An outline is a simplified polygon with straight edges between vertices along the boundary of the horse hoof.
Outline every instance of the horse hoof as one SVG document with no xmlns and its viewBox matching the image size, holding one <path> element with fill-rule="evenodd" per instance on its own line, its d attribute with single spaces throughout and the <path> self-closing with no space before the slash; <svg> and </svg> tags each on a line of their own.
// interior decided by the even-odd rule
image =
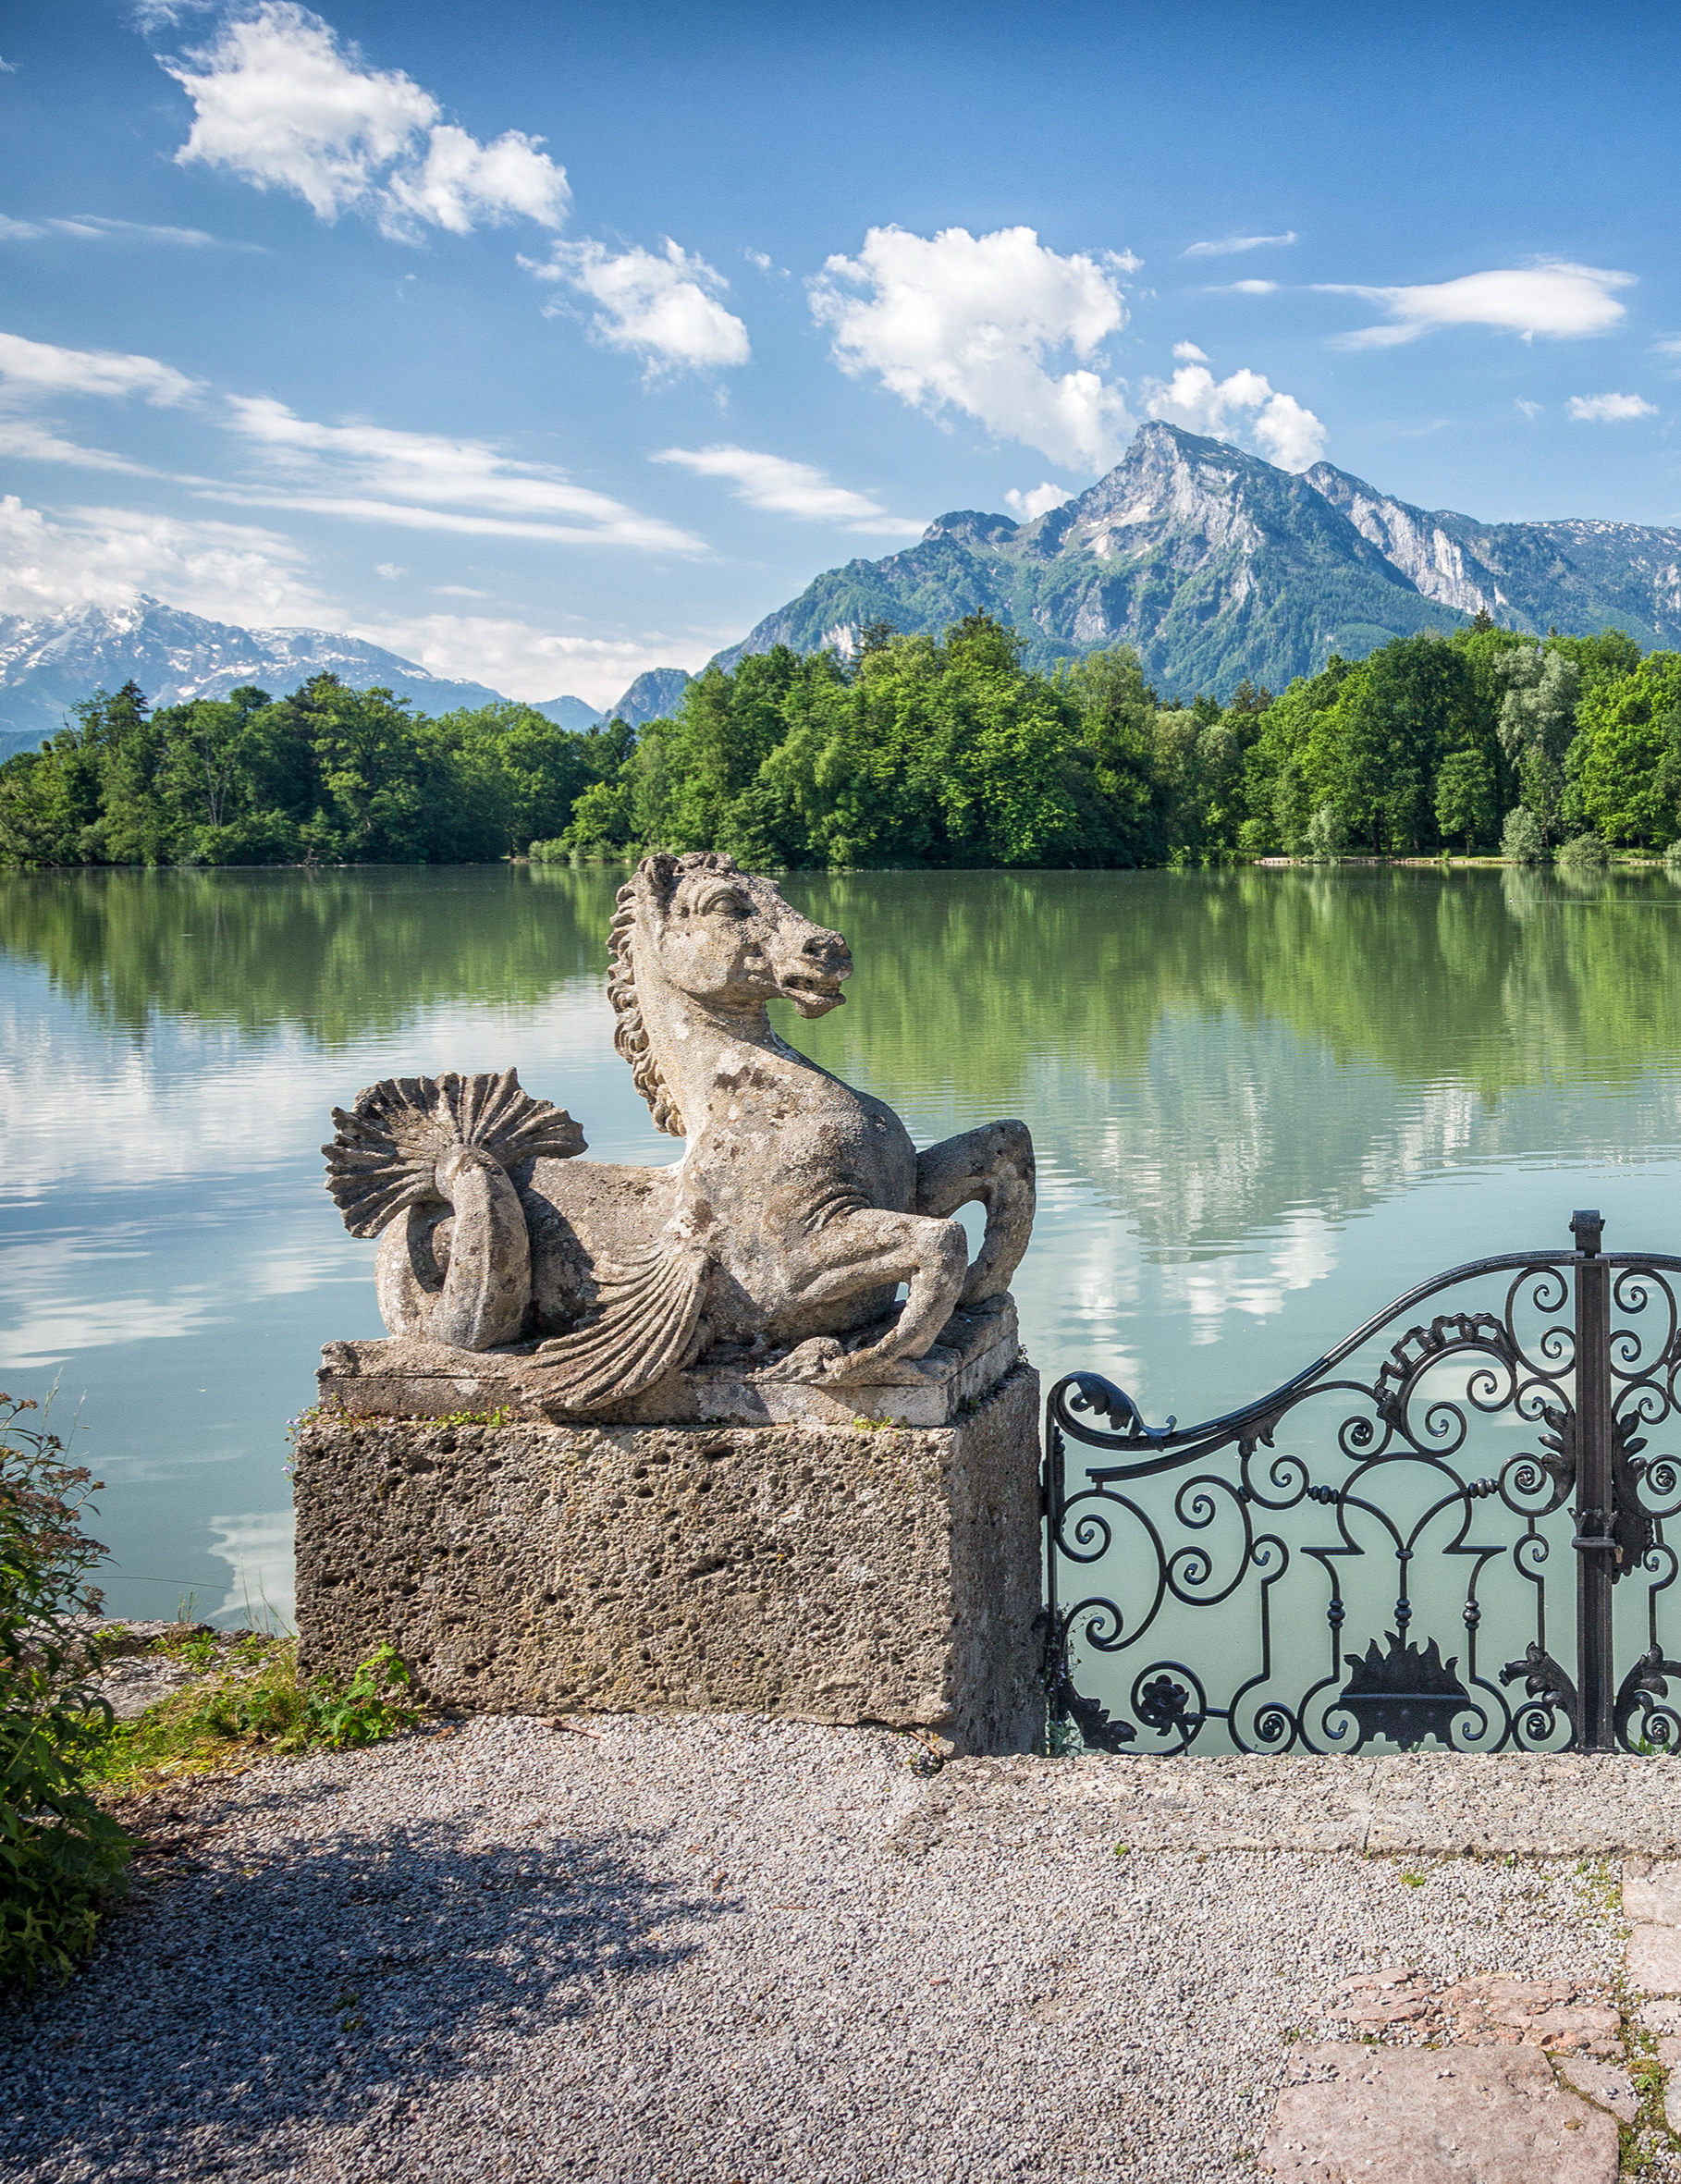
<svg viewBox="0 0 1681 2184">
<path fill-rule="evenodd" d="M 844 1346 L 837 1337 L 813 1337 L 798 1345 L 778 1363 L 761 1369 L 753 1377 L 765 1382 L 816 1381 L 827 1377 L 826 1369 L 831 1362 L 844 1355 Z"/>
</svg>

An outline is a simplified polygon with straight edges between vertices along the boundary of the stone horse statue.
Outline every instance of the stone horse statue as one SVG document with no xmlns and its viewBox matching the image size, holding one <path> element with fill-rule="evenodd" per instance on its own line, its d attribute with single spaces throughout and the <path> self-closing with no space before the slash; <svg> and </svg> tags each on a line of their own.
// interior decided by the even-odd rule
<svg viewBox="0 0 1681 2184">
<path fill-rule="evenodd" d="M 897 1114 L 791 1049 L 769 1024 L 767 1002 L 784 998 L 806 1019 L 839 1007 L 853 963 L 845 939 L 798 914 L 769 878 L 744 873 L 723 853 L 648 856 L 620 892 L 609 941 L 616 1044 L 662 1132 L 686 1140 L 682 1158 L 667 1169 L 583 1161 L 584 1138 L 571 1116 L 521 1089 L 516 1074 L 385 1080 L 336 1114 L 327 1184 L 353 1235 L 377 1235 L 380 1310 L 392 1334 L 475 1353 L 521 1344 L 519 1377 L 553 1408 L 584 1414 L 621 1402 L 709 1355 L 745 1360 L 756 1377 L 847 1388 L 885 1380 L 932 1348 L 952 1312 L 1003 1294 L 1026 1247 L 1035 1208 L 1033 1144 L 1024 1123 L 1001 1120 L 916 1152 Z M 972 1265 L 957 1209 L 971 1201 L 986 1208 L 985 1238 Z"/>
</svg>

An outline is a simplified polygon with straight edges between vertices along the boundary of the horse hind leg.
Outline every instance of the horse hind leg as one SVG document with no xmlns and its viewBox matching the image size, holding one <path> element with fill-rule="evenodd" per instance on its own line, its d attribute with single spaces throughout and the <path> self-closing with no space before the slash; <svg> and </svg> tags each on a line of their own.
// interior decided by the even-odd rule
<svg viewBox="0 0 1681 2184">
<path fill-rule="evenodd" d="M 906 1299 L 885 1334 L 856 1348 L 833 1336 L 817 1336 L 802 1343 L 766 1377 L 792 1380 L 816 1379 L 831 1385 L 867 1384 L 893 1360 L 921 1358 L 934 1344 L 951 1315 L 963 1283 L 967 1254 L 965 1235 L 958 1222 L 865 1208 L 824 1226 L 812 1239 L 810 1262 L 796 1271 L 796 1294 L 801 1307 L 824 1306 L 869 1290 L 906 1285 Z"/>
<path fill-rule="evenodd" d="M 981 1203 L 987 1213 L 985 1235 L 956 1301 L 968 1307 L 1006 1291 L 1029 1243 L 1036 1207 L 1035 1158 L 1030 1132 L 1020 1120 L 997 1121 L 936 1144 L 917 1155 L 915 1212 L 926 1217 L 949 1221 L 965 1203 Z"/>
</svg>

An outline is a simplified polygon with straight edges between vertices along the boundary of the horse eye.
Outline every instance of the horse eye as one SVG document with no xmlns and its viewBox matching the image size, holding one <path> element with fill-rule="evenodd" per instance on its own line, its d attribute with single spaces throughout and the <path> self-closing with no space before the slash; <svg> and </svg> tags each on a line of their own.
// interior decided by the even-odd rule
<svg viewBox="0 0 1681 2184">
<path fill-rule="evenodd" d="M 744 917 L 750 914 L 748 907 L 739 897 L 729 895 L 712 899 L 704 905 L 702 914 L 722 914 L 738 918 Z"/>
</svg>

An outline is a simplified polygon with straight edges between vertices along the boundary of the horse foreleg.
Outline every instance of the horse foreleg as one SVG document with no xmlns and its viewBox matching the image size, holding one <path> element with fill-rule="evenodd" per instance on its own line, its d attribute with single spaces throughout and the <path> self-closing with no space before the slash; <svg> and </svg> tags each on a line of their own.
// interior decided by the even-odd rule
<svg viewBox="0 0 1681 2184">
<path fill-rule="evenodd" d="M 1028 1245 L 1036 1207 L 1035 1161 L 1031 1135 L 1024 1122 L 998 1121 L 934 1145 L 917 1155 L 916 1213 L 947 1221 L 964 1204 L 977 1202 L 986 1208 L 985 1237 L 962 1287 L 959 1303 L 968 1307 L 1005 1291 Z"/>
<path fill-rule="evenodd" d="M 776 1371 L 792 1379 L 817 1372 L 833 1385 L 868 1382 L 881 1365 L 898 1358 L 920 1358 L 931 1348 L 950 1316 L 963 1284 L 967 1255 L 966 1238 L 960 1223 L 867 1208 L 829 1222 L 811 1234 L 802 1263 L 793 1268 L 795 1293 L 801 1305 L 819 1306 L 840 1301 L 862 1291 L 906 1284 L 907 1296 L 894 1323 L 884 1335 L 860 1348 L 848 1350 L 837 1337 L 816 1337 L 800 1344 Z"/>
</svg>

